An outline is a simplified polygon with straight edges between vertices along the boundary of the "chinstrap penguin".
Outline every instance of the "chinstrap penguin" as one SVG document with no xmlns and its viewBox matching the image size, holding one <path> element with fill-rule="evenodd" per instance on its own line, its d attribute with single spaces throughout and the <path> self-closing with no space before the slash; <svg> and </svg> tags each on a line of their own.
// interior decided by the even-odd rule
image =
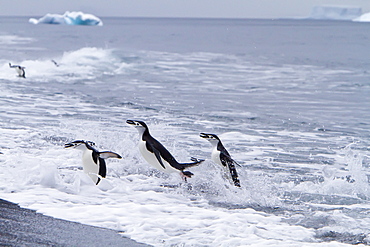
<svg viewBox="0 0 370 247">
<path fill-rule="evenodd" d="M 178 163 L 171 153 L 158 141 L 150 135 L 148 126 L 142 121 L 131 120 L 127 120 L 126 123 L 135 127 L 138 131 L 140 135 L 139 148 L 140 152 L 146 161 L 155 168 L 161 171 L 169 173 L 175 172 L 180 174 L 180 175 L 186 182 L 186 178 L 190 178 L 194 174 L 189 171 L 184 171 L 184 169 L 194 166 L 198 165 L 205 160 L 201 159 L 191 158 L 192 163 Z"/>
<path fill-rule="evenodd" d="M 65 144 L 65 148 L 73 147 L 83 151 L 82 159 L 83 167 L 83 171 L 90 176 L 90 177 L 97 186 L 101 180 L 101 178 L 105 178 L 107 169 L 106 168 L 106 164 L 104 159 L 111 158 L 116 158 L 120 159 L 122 158 L 119 154 L 109 151 L 105 151 L 101 152 L 96 149 L 94 142 L 81 140 L 77 140 L 72 142 Z"/>
<path fill-rule="evenodd" d="M 59 65 L 55 60 L 51 60 L 52 63 L 57 67 L 59 67 Z"/>
<path fill-rule="evenodd" d="M 25 75 L 25 67 L 18 65 L 11 65 L 11 63 L 9 63 L 9 67 L 12 68 L 14 68 L 17 72 L 19 77 L 26 78 Z"/>
<path fill-rule="evenodd" d="M 200 137 L 207 139 L 212 145 L 213 147 L 212 151 L 211 158 L 214 162 L 224 168 L 227 175 L 226 176 L 230 179 L 231 177 L 231 180 L 235 186 L 240 187 L 240 183 L 236 169 L 236 165 L 240 166 L 239 165 L 235 160 L 233 160 L 228 152 L 217 135 L 213 134 L 200 133 Z"/>
</svg>

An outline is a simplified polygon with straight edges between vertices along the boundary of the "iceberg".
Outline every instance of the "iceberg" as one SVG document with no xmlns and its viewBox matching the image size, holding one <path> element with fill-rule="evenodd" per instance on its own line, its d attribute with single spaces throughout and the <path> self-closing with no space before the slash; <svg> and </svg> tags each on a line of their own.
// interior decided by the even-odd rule
<svg viewBox="0 0 370 247">
<path fill-rule="evenodd" d="M 358 22 L 370 22 L 370 12 L 368 13 L 366 13 L 354 19 L 353 20 L 353 21 Z"/>
<path fill-rule="evenodd" d="M 331 6 L 327 5 L 329 6 L 314 6 L 309 17 L 308 16 L 309 19 L 324 20 L 352 20 L 362 15 L 362 10 L 360 7 L 344 6 Z"/>
<path fill-rule="evenodd" d="M 29 20 L 30 23 L 35 24 L 43 23 L 46 24 L 57 24 L 76 25 L 81 25 L 98 26 L 102 26 L 103 22 L 97 17 L 91 14 L 86 14 L 82 12 L 72 12 L 66 11 L 63 15 L 57 14 L 47 14 L 39 19 L 31 18 Z"/>
</svg>

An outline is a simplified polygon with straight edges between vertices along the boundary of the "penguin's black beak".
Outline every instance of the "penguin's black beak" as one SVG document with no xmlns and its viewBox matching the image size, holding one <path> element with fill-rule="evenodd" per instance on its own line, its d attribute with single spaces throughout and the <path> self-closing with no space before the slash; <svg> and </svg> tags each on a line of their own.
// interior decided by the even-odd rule
<svg viewBox="0 0 370 247">
<path fill-rule="evenodd" d="M 64 145 L 65 148 L 76 147 L 77 147 L 82 144 L 86 144 L 84 145 L 88 144 L 83 140 L 76 140 L 74 141 L 73 141 Z M 92 142 L 88 142 L 90 146 L 91 145 L 93 146 L 96 145 Z"/>
<path fill-rule="evenodd" d="M 132 120 L 127 120 L 126 123 L 132 125 L 136 125 L 136 123 Z"/>
<path fill-rule="evenodd" d="M 200 137 L 203 138 L 209 138 L 209 135 L 205 133 L 200 133 Z"/>
<path fill-rule="evenodd" d="M 71 143 L 68 143 L 64 145 L 64 148 L 68 148 L 76 146 L 75 145 Z"/>
</svg>

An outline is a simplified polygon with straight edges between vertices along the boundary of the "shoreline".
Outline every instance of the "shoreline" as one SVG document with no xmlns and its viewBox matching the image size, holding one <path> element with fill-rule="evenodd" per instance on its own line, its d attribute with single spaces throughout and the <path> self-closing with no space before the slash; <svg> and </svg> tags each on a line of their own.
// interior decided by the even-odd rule
<svg viewBox="0 0 370 247">
<path fill-rule="evenodd" d="M 85 225 L 80 223 L 68 221 L 47 216 L 30 209 L 23 208 L 16 204 L 2 199 L 0 199 L 0 246 L 92 246 L 114 246 L 137 247 L 142 247 L 149 246 L 120 235 L 117 231 L 93 226 Z"/>
</svg>

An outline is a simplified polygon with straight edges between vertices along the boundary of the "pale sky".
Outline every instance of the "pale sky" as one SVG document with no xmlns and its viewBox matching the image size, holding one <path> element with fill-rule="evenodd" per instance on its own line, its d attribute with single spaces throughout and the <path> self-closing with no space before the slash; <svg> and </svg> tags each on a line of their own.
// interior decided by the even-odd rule
<svg viewBox="0 0 370 247">
<path fill-rule="evenodd" d="M 89 0 L 18 0 L 0 0 L 0 16 L 28 16 L 38 18 L 43 16 L 48 13 L 58 14 L 62 14 L 66 11 L 80 11 L 102 17 L 110 16 L 131 17 L 189 17 L 212 18 L 276 18 L 307 17 L 310 13 L 313 6 L 320 5 L 351 6 L 362 8 L 363 13 L 370 13 L 370 0 Z"/>
</svg>

